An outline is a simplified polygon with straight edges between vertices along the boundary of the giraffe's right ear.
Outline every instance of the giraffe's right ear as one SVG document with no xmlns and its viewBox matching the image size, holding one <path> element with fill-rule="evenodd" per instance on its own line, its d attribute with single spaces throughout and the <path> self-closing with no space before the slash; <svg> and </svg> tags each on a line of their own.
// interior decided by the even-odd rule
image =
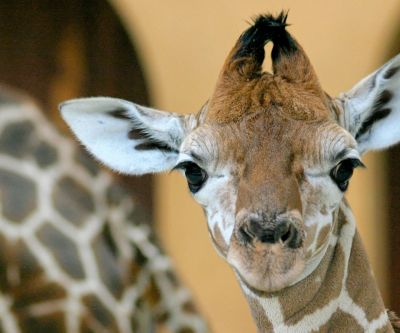
<svg viewBox="0 0 400 333">
<path fill-rule="evenodd" d="M 109 167 L 121 173 L 138 175 L 169 170 L 174 167 L 177 159 L 180 145 L 185 135 L 185 117 L 174 114 L 137 105 L 124 100 L 106 97 L 94 97 L 71 100 L 62 103 L 59 108 L 64 119 L 81 143 L 100 161 Z"/>
</svg>

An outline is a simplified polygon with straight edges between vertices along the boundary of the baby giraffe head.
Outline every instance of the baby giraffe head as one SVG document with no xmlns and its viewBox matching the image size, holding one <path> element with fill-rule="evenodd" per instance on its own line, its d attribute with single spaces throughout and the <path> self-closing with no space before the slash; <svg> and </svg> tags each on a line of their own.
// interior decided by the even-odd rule
<svg viewBox="0 0 400 333">
<path fill-rule="evenodd" d="M 335 222 L 339 207 L 354 169 L 362 164 L 360 155 L 370 149 L 379 149 L 395 143 L 400 139 L 398 97 L 400 58 L 395 58 L 359 83 L 349 92 L 335 99 L 330 98 L 322 89 L 307 56 L 299 44 L 286 30 L 286 14 L 275 17 L 268 15 L 259 16 L 240 37 L 228 56 L 218 79 L 213 95 L 197 114 L 182 116 L 137 105 L 123 100 L 103 97 L 79 99 L 65 102 L 61 106 L 62 115 L 78 138 L 92 154 L 106 165 L 122 173 L 138 175 L 175 169 L 180 171 L 186 176 L 189 188 L 195 199 L 203 208 L 207 217 L 209 232 L 217 250 L 235 270 L 241 282 L 256 290 L 271 292 L 292 285 L 306 277 L 317 267 L 330 243 L 335 237 Z M 266 42 L 272 42 L 273 73 L 262 71 Z"/>
</svg>

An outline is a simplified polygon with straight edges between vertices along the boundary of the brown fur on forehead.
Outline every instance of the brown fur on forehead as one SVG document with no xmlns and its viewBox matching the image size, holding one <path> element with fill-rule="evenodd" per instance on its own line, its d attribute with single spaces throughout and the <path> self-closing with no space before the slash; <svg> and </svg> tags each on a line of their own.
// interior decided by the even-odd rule
<svg viewBox="0 0 400 333">
<path fill-rule="evenodd" d="M 218 124 L 207 126 L 211 131 L 215 141 L 220 147 L 217 151 L 224 156 L 221 160 L 226 160 L 227 154 L 234 156 L 236 164 L 241 163 L 247 160 L 254 162 L 260 159 L 263 168 L 272 166 L 281 162 L 294 162 L 295 156 L 299 156 L 304 159 L 304 155 L 311 155 L 313 151 L 317 150 L 320 145 L 320 139 L 321 129 L 325 129 L 335 135 L 336 133 L 334 123 L 327 119 L 321 117 L 312 121 L 298 121 L 277 110 L 277 112 L 266 112 L 262 111 L 250 113 L 242 116 L 240 121 L 223 124 Z M 326 132 L 324 136 L 329 136 Z"/>
<path fill-rule="evenodd" d="M 268 112 L 262 111 L 250 113 L 243 115 L 240 121 L 208 126 L 214 137 L 211 141 L 216 141 L 219 147 L 218 152 L 224 155 L 219 156 L 219 160 L 227 161 L 233 158 L 237 165 L 244 164 L 248 161 L 252 163 L 252 167 L 256 169 L 256 164 L 260 164 L 260 172 L 265 175 L 264 169 L 285 166 L 283 171 L 301 176 L 302 167 L 312 167 L 329 161 L 347 148 L 356 146 L 354 139 L 333 120 L 328 112 L 314 120 L 302 121 L 288 117 L 284 112 Z"/>
<path fill-rule="evenodd" d="M 330 116 L 327 106 L 327 98 L 315 95 L 300 84 L 287 82 L 282 78 L 278 76 L 273 76 L 265 74 L 258 79 L 245 82 L 239 81 L 235 83 L 222 81 L 217 88 L 209 102 L 206 123 L 214 123 L 223 124 L 241 121 L 243 117 L 252 113 L 264 112 L 266 117 L 269 114 L 278 113 L 284 116 L 295 120 L 308 121 L 314 121 L 324 119 Z"/>
</svg>

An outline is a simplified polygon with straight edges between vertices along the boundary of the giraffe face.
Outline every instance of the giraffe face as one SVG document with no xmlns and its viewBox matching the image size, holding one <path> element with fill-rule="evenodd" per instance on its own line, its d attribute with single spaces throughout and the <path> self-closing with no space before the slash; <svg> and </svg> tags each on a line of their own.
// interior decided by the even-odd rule
<svg viewBox="0 0 400 333">
<path fill-rule="evenodd" d="M 262 111 L 244 115 L 239 121 L 217 124 L 209 117 L 185 138 L 181 146 L 176 168 L 181 170 L 185 175 L 194 198 L 204 209 L 208 222 L 208 228 L 215 247 L 234 269 L 243 282 L 260 291 L 275 291 L 294 283 L 312 271 L 313 265 L 322 258 L 331 238 L 335 212 L 341 201 L 354 167 L 360 164 L 356 140 L 334 121 L 324 116 L 305 121 L 289 117 L 286 111 L 277 109 L 272 112 Z M 202 112 L 212 114 L 208 106 Z"/>
<path fill-rule="evenodd" d="M 140 106 L 123 100 L 103 97 L 72 100 L 61 105 L 62 115 L 77 137 L 95 157 L 113 169 L 123 173 L 137 175 L 178 169 L 184 173 L 196 201 L 202 205 L 207 216 L 209 230 L 217 249 L 233 268 L 246 286 L 262 291 L 275 291 L 300 281 L 318 267 L 328 245 L 335 242 L 334 225 L 339 204 L 347 187 L 354 168 L 361 165 L 360 155 L 368 150 L 385 148 L 400 141 L 400 93 L 400 55 L 361 81 L 352 90 L 332 100 L 322 89 L 315 73 L 303 49 L 286 30 L 286 16 L 282 14 L 276 18 L 269 15 L 261 16 L 242 34 L 226 60 L 211 98 L 197 115 L 183 116 Z M 273 41 L 272 57 L 273 73 L 263 72 L 264 46 L 267 41 Z"/>
</svg>

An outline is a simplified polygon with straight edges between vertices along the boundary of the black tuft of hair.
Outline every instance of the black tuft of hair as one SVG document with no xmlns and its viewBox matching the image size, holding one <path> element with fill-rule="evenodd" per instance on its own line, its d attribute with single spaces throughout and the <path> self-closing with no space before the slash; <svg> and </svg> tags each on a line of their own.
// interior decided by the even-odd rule
<svg viewBox="0 0 400 333">
<path fill-rule="evenodd" d="M 283 55 L 290 55 L 298 49 L 296 42 L 286 30 L 288 12 L 282 11 L 278 16 L 274 16 L 271 14 L 260 15 L 253 19 L 253 24 L 239 37 L 239 48 L 234 56 L 236 59 L 251 56 L 260 64 L 263 62 L 265 54 L 264 47 L 268 42 L 272 41 L 274 45 L 272 52 L 272 60 L 275 61 L 279 60 L 279 57 Z"/>
</svg>

